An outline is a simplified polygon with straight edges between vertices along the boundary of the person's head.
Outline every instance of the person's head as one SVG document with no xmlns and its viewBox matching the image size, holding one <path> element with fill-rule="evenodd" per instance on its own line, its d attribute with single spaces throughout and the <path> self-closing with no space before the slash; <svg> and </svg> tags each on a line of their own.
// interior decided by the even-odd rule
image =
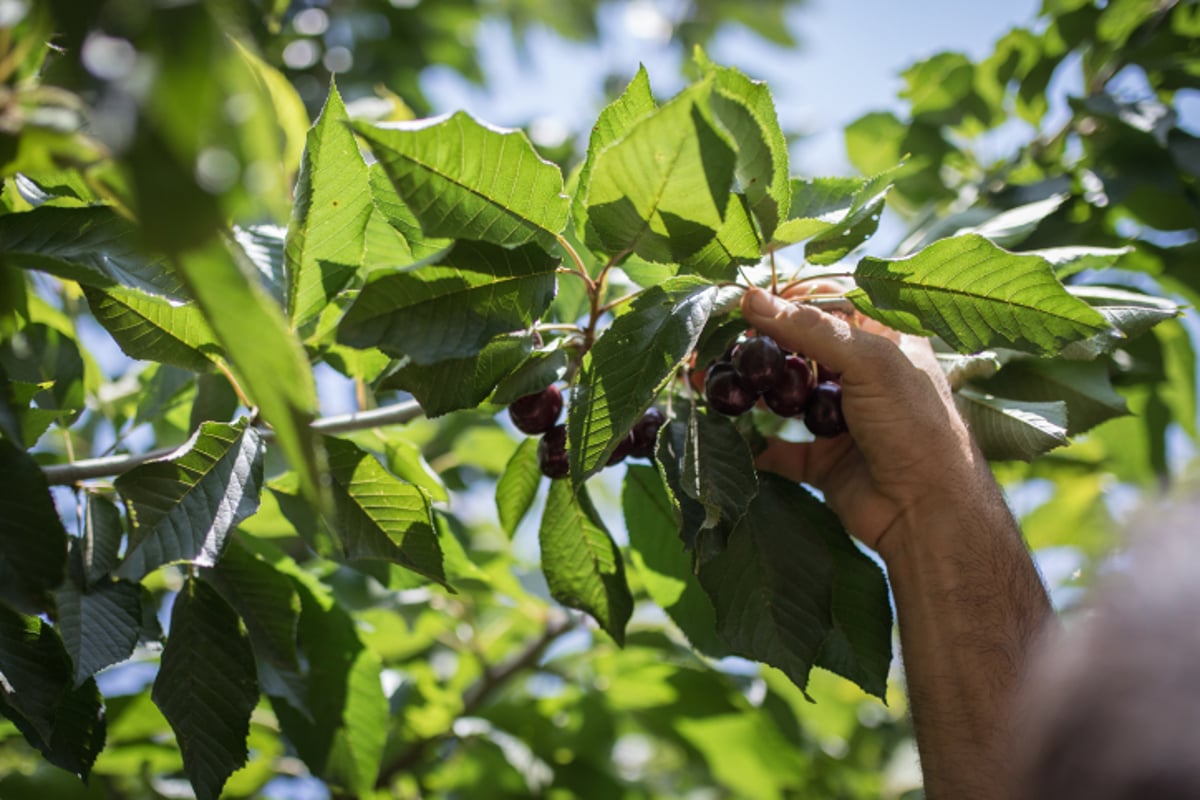
<svg viewBox="0 0 1200 800">
<path fill-rule="evenodd" d="M 1011 796 L 1025 800 L 1166 800 L 1200 798 L 1200 523 L 1200 502 L 1194 501 L 1154 513 L 1155 520 L 1134 541 L 1126 560 L 1104 580 L 1084 618 L 1049 636 L 1031 672 L 1028 692 L 1023 697 L 1013 763 L 1016 786 Z"/>
</svg>

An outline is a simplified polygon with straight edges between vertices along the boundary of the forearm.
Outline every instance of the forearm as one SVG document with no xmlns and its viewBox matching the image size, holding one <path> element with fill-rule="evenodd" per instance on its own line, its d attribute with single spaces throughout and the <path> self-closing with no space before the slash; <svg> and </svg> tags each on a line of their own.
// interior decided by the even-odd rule
<svg viewBox="0 0 1200 800">
<path fill-rule="evenodd" d="M 914 509 L 900 517 L 881 542 L 881 554 L 886 562 L 896 603 L 904 665 L 928 798 L 969 798 L 980 800 L 999 797 L 1007 767 L 1005 741 L 1010 732 L 1009 713 L 1037 635 L 1053 614 L 1047 595 L 1013 518 L 978 454 L 961 487 L 947 487 L 950 500 L 930 509 Z"/>
</svg>

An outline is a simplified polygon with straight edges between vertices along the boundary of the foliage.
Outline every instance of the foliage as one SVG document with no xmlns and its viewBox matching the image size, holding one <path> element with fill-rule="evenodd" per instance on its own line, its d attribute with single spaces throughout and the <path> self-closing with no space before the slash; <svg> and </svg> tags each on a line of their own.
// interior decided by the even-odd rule
<svg viewBox="0 0 1200 800">
<path fill-rule="evenodd" d="M 1075 2 L 1048 6 L 1040 30 L 1011 32 L 984 63 L 940 53 L 906 72 L 910 117 L 872 113 L 847 128 L 848 153 L 867 178 L 793 177 L 768 87 L 696 53 L 696 80 L 673 98 L 658 100 L 643 69 L 600 115 L 580 167 L 569 173 L 540 157 L 522 132 L 499 130 L 466 114 L 386 124 L 351 118 L 335 84 L 311 128 L 291 84 L 262 57 L 281 42 L 265 33 L 282 10 L 242 18 L 226 3 L 171 4 L 103 21 L 110 52 L 77 47 L 98 22 L 38 3 L 5 30 L 0 123 L 0 378 L 0 709 L 4 796 L 158 796 L 185 778 L 198 797 L 249 796 L 312 776 L 340 796 L 673 795 L 716 784 L 729 796 L 881 796 L 883 761 L 900 745 L 903 696 L 889 688 L 892 628 L 885 576 L 809 490 L 752 468 L 762 435 L 808 436 L 799 424 L 725 418 L 707 408 L 687 379 L 744 330 L 736 305 L 748 282 L 802 293 L 808 281 L 851 270 L 858 284 L 839 307 L 937 340 L 960 407 L 1006 481 L 1050 480 L 1061 495 L 1026 521 L 1032 545 L 1072 545 L 1098 559 L 1113 545 L 1104 532 L 1106 475 L 1142 488 L 1170 477 L 1168 437 L 1195 434 L 1194 353 L 1177 304 L 1197 289 L 1186 267 L 1196 229 L 1194 138 L 1174 125 L 1173 92 L 1194 86 L 1194 5 Z M 568 386 L 569 479 L 541 479 L 533 440 L 518 443 L 498 410 L 555 382 Z M 1080 70 L 1084 86 L 1065 123 L 996 163 L 980 163 L 969 143 L 1014 116 L 1041 127 L 1048 79 L 1059 68 Z M 668 412 L 653 461 L 605 469 L 611 455 L 651 405 Z M 859 256 L 888 202 L 911 229 L 893 257 Z M 354 387 L 362 418 L 320 418 L 317 379 Z M 1156 98 L 1130 104 L 1114 88 L 1137 69 Z M 439 13 L 409 10 L 421 24 L 441 25 Z M 55 30 L 64 30 L 65 53 L 45 46 Z M 496 514 L 476 512 L 481 495 L 494 495 Z M 109 372 L 114 346 L 131 359 Z"/>
</svg>

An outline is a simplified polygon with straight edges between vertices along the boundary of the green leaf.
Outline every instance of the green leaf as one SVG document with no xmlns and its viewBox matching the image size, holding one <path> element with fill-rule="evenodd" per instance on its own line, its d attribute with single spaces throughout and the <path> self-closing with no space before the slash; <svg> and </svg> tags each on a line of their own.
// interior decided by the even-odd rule
<svg viewBox="0 0 1200 800">
<path fill-rule="evenodd" d="M 474 356 L 444 361 L 431 365 L 407 364 L 384 378 L 379 385 L 380 389 L 402 389 L 411 393 L 418 401 L 427 417 L 434 418 L 452 411 L 476 407 L 490 395 L 500 381 L 520 365 L 532 350 L 532 339 L 527 335 L 510 335 L 496 338 Z"/>
<path fill-rule="evenodd" d="M 548 250 L 567 223 L 570 202 L 563 192 L 562 175 L 556 166 L 540 158 L 523 132 L 501 130 L 480 124 L 463 111 L 447 117 L 393 124 L 387 128 L 360 122 L 352 123 L 353 129 L 366 140 L 406 205 L 415 213 L 427 235 L 480 240 L 507 246 L 536 242 Z"/>
<path fill-rule="evenodd" d="M 1060 209 L 1068 196 L 1064 194 L 1055 194 L 1047 198 L 1000 212 L 980 224 L 958 230 L 954 235 L 978 234 L 986 237 L 1000 247 L 1014 247 L 1029 237 L 1045 219 Z"/>
<path fill-rule="evenodd" d="M 994 377 L 978 382 L 978 387 L 991 394 L 1022 401 L 1065 401 L 1067 414 L 1067 434 L 1073 436 L 1082 433 L 1107 420 L 1130 413 L 1125 401 L 1113 388 L 1107 364 L 1097 361 L 1047 361 L 1022 359 L 1009 362 Z"/>
<path fill-rule="evenodd" d="M 0 440 L 0 485 L 4 486 L 4 492 L 0 494 L 0 598 L 17 608 L 39 611 L 45 608 L 51 592 L 61 584 L 66 574 L 67 556 L 67 534 L 60 521 L 45 477 L 35 460 L 8 440 Z"/>
<path fill-rule="evenodd" d="M 290 331 L 282 314 L 256 282 L 251 280 L 223 250 L 211 247 L 207 251 L 190 253 L 178 262 L 198 304 L 234 366 L 241 386 L 274 431 L 276 441 L 299 478 L 301 492 L 312 505 L 323 508 L 325 501 L 320 477 L 324 468 L 324 455 L 319 448 L 318 435 L 309 428 L 317 406 L 315 383 L 302 345 Z"/>
<path fill-rule="evenodd" d="M 394 356 L 408 356 L 419 364 L 430 364 L 449 359 L 476 355 L 496 335 L 530 326 L 549 306 L 554 297 L 555 271 L 559 262 L 535 244 L 511 249 L 481 242 L 460 241 L 434 265 L 426 265 L 399 272 L 375 271 L 338 326 L 338 342 L 358 348 L 378 347 Z"/>
<path fill-rule="evenodd" d="M 532 505 L 542 478 L 537 455 L 539 440 L 531 437 L 523 440 L 509 460 L 496 486 L 495 499 L 501 527 L 510 538 L 514 536 L 518 526 L 524 518 Z"/>
<path fill-rule="evenodd" d="M 74 685 L 79 686 L 88 678 L 105 667 L 126 660 L 132 653 L 138 641 L 142 626 L 141 587 L 133 582 L 121 580 L 109 580 L 96 583 L 85 591 L 77 587 L 73 581 L 68 580 L 55 594 L 55 603 L 58 614 L 57 620 L 64 645 L 74 665 Z"/>
<path fill-rule="evenodd" d="M 728 647 L 718 634 L 715 614 L 712 605 L 693 573 L 692 560 L 679 538 L 675 509 L 662 479 L 653 467 L 632 464 L 627 469 L 622 496 L 622 508 L 629 535 L 631 561 L 640 574 L 650 596 L 679 627 L 693 647 L 710 657 L 719 658 L 729 654 Z"/>
<path fill-rule="evenodd" d="M 679 278 L 643 291 L 630 305 L 629 311 L 619 317 L 596 341 L 583 360 L 578 386 L 570 408 L 568 426 L 572 481 L 577 486 L 604 466 L 608 458 L 694 347 L 706 323 L 718 294 L 716 287 L 695 279 Z"/>
<path fill-rule="evenodd" d="M 84 582 L 87 587 L 98 582 L 116 568 L 120 561 L 119 550 L 125 532 L 117 505 L 103 495 L 89 492 L 86 496 L 82 535 L 79 546 Z"/>
<path fill-rule="evenodd" d="M 689 417 L 679 485 L 685 493 L 705 508 L 705 519 L 702 529 L 714 528 L 720 525 L 730 529 L 734 528 L 744 516 L 758 490 L 754 460 L 750 447 L 729 418 L 719 414 L 708 414 L 693 410 Z"/>
<path fill-rule="evenodd" d="M 652 113 L 656 108 L 647 73 L 643 65 L 639 65 L 638 71 L 620 96 L 602 110 L 591 131 L 587 153 L 577 179 L 578 188 L 574 200 L 574 214 L 579 238 L 590 244 L 598 242 L 595 232 L 587 230 L 586 193 L 597 156 L 605 149 L 624 137 L 640 119 Z"/>
<path fill-rule="evenodd" d="M 568 350 L 560 346 L 563 340 L 557 338 L 551 345 L 535 351 L 515 370 L 503 379 L 497 386 L 490 400 L 493 404 L 506 406 L 524 396 L 540 392 L 555 382 L 563 380 L 569 367 L 570 355 Z"/>
<path fill-rule="evenodd" d="M 360 641 L 355 620 L 334 601 L 317 581 L 313 580 L 292 564 L 287 569 L 300 596 L 302 605 L 299 629 L 300 656 L 308 666 L 307 714 L 297 710 L 278 697 L 270 698 L 283 734 L 315 775 L 335 785 L 346 787 L 361 796 L 369 795 L 374 787 L 388 734 L 389 706 L 381 685 L 381 661 Z M 276 568 L 284 569 L 284 565 L 276 561 Z"/>
<path fill-rule="evenodd" d="M 5 242 L 0 262 L 12 266 L 38 270 L 94 288 L 124 287 L 179 300 L 187 299 L 187 293 L 178 275 L 164 259 L 148 255 L 140 246 L 137 226 L 107 207 L 64 208 L 45 206 L 23 213 L 0 216 L 0 241 Z"/>
<path fill-rule="evenodd" d="M 236 613 L 209 584 L 191 577 L 176 597 L 171 616 L 170 631 L 152 691 L 153 700 L 170 724 L 182 753 L 185 772 L 199 800 L 216 800 L 230 775 L 246 762 L 250 717 L 259 697 L 252 649 Z"/>
<path fill-rule="evenodd" d="M 680 262 L 685 271 L 698 274 L 715 281 L 731 281 L 736 279 L 739 265 L 756 264 L 761 258 L 761 242 L 750 216 L 750 209 L 745 194 L 731 194 L 726 207 L 724 221 L 714 237 L 698 251 Z"/>
<path fill-rule="evenodd" d="M 282 132 L 284 140 L 282 156 L 282 166 L 289 174 L 301 161 L 305 144 L 306 132 L 309 128 L 309 117 L 303 101 L 294 85 L 283 73 L 271 66 L 237 39 L 232 38 L 237 52 L 247 64 L 269 96 L 274 118 Z M 286 9 L 287 3 L 283 0 L 272 0 L 265 5 L 272 13 L 274 26 L 278 24 L 277 19 Z M 273 32 L 278 32 L 278 28 L 273 28 Z"/>
<path fill-rule="evenodd" d="M 835 263 L 855 249 L 874 234 L 878 226 L 884 204 L 898 170 L 893 168 L 865 180 L 853 196 L 850 206 L 845 215 L 829 228 L 814 235 L 805 246 L 805 257 L 811 264 L 824 265 Z"/>
<path fill-rule="evenodd" d="M 386 471 L 374 456 L 346 440 L 326 437 L 325 444 L 329 457 L 336 512 L 336 527 L 347 559 L 381 559 L 395 563 L 446 585 L 442 552 L 433 525 L 429 496 L 422 488 L 401 481 Z"/>
<path fill-rule="evenodd" d="M 863 179 L 843 177 L 793 178 L 790 183 L 791 195 L 789 217 L 779 225 L 774 234 L 774 242 L 779 245 L 794 244 L 817 234 L 831 230 L 845 221 L 864 183 Z"/>
<path fill-rule="evenodd" d="M 58 411 L 58 420 L 68 425 L 84 409 L 88 367 L 73 336 L 56 326 L 40 323 L 27 324 L 11 338 L 0 340 L 0 362 L 11 380 L 44 386 L 33 398 L 40 409 Z"/>
<path fill-rule="evenodd" d="M 1045 402 L 1028 402 L 1004 399 L 968 389 L 963 389 L 955 394 L 956 405 L 971 429 L 985 456 L 991 460 L 1030 460 L 1057 447 L 1067 445 L 1067 404 L 1061 401 Z"/>
<path fill-rule="evenodd" d="M 765 473 L 760 478 L 759 493 L 739 526 L 732 531 L 725 550 L 701 566 L 698 575 L 714 606 L 720 632 L 735 654 L 779 667 L 802 690 L 807 684 L 809 671 L 818 658 L 832 626 L 833 559 L 820 528 L 828 522 L 815 499 L 798 485 Z"/>
<path fill-rule="evenodd" d="M 245 548 L 237 538 L 229 542 L 216 567 L 203 572 L 204 579 L 213 585 L 244 621 L 255 655 L 261 687 L 265 694 L 282 698 L 298 709 L 305 710 L 306 683 L 298 656 L 297 641 L 301 604 L 299 595 L 290 579 L 276 569 L 269 561 Z"/>
<path fill-rule="evenodd" d="M 196 372 L 206 371 L 212 367 L 212 359 L 221 356 L 221 349 L 202 312 L 193 304 L 180 304 L 135 290 L 115 288 L 101 290 L 84 287 L 84 292 L 91 310 L 97 321 L 109 332 L 125 354 L 135 359 L 161 362 Z"/>
<path fill-rule="evenodd" d="M 691 497 L 683 488 L 683 474 L 686 464 L 687 439 L 690 433 L 690 426 L 683 420 L 676 418 L 667 422 L 660 431 L 655 460 L 670 491 L 673 501 L 679 512 L 679 537 L 685 549 L 693 553 L 697 564 L 701 564 L 723 549 L 732 525 L 727 521 L 715 520 L 715 524 L 706 528 L 709 518 L 708 512 L 703 505 Z"/>
<path fill-rule="evenodd" d="M 8 717 L 27 739 L 49 762 L 86 780 L 98 755 L 105 745 L 106 721 L 103 703 L 94 680 L 89 678 L 80 687 L 72 688 L 70 661 L 55 629 L 37 617 L 25 617 L 0 604 L 0 716 Z"/>
<path fill-rule="evenodd" d="M 137 580 L 166 563 L 186 562 L 209 568 L 217 562 L 229 532 L 258 509 L 262 484 L 263 450 L 260 433 L 244 419 L 234 424 L 205 422 L 182 450 L 165 459 L 143 463 L 117 478 L 114 485 L 128 503 L 133 526 L 128 549 L 117 576 Z"/>
<path fill-rule="evenodd" d="M 448 503 L 450 499 L 445 485 L 439 476 L 425 459 L 419 447 L 411 442 L 395 438 L 384 441 L 386 467 L 389 471 L 406 482 L 417 485 L 428 492 L 432 500 Z"/>
<path fill-rule="evenodd" d="M 455 240 L 451 238 L 432 238 L 425 234 L 418 219 L 400 197 L 380 162 L 374 162 L 368 168 L 371 195 L 376 209 L 376 218 L 368 225 L 367 262 L 369 267 L 398 267 L 427 259 L 451 246 Z M 391 234 L 389 239 L 378 226 L 381 221 L 387 226 Z"/>
<path fill-rule="evenodd" d="M 1089 360 L 1111 352 L 1128 340 L 1138 337 L 1160 323 L 1179 316 L 1182 312 L 1181 307 L 1170 299 L 1104 286 L 1074 285 L 1067 288 L 1071 294 L 1087 303 L 1103 316 L 1112 328 L 1085 340 L 1069 344 L 1062 352 L 1064 358 Z"/>
<path fill-rule="evenodd" d="M 720 228 L 732 183 L 736 154 L 712 120 L 706 105 L 713 86 L 708 81 L 692 86 L 632 126 L 627 135 L 597 154 L 587 188 L 586 210 L 597 239 L 589 245 L 610 253 L 632 253 L 652 261 L 675 262 L 692 255 L 709 242 Z"/>
<path fill-rule="evenodd" d="M 285 253 L 287 277 L 287 312 L 294 328 L 300 328 L 316 317 L 356 273 L 363 261 L 365 249 L 364 232 L 373 207 L 368 185 L 368 173 L 354 135 L 347 126 L 349 118 L 335 84 L 331 82 L 327 99 L 319 117 L 307 136 L 288 229 Z"/>
<path fill-rule="evenodd" d="M 1102 315 L 1069 294 L 1055 278 L 1049 264 L 1039 257 L 1013 254 L 999 248 L 984 237 L 974 234 L 939 241 L 910 257 L 892 260 L 868 257 L 861 260 L 854 275 L 859 288 L 848 295 L 860 311 L 898 329 L 927 335 L 931 330 L 959 352 L 970 353 L 1001 345 L 1042 355 L 1055 355 L 1070 343 L 1106 331 L 1109 327 Z"/>
<path fill-rule="evenodd" d="M 736 144 L 737 152 L 735 175 L 741 191 L 745 196 L 756 220 L 764 240 L 770 241 L 779 223 L 788 217 L 791 195 L 787 141 L 779 124 L 774 104 L 767 83 L 752 80 L 735 68 L 714 65 L 698 50 L 697 60 L 705 75 L 715 75 L 715 87 L 710 103 L 714 114 Z"/>
<path fill-rule="evenodd" d="M 633 601 L 626 579 L 621 555 L 583 488 L 574 492 L 569 481 L 555 479 L 551 483 L 539 533 L 542 567 L 552 596 L 564 605 L 588 612 L 619 645 L 624 645 L 626 625 L 632 613 Z"/>
<path fill-rule="evenodd" d="M 244 227 L 234 225 L 231 230 L 231 242 L 229 247 L 235 258 L 243 258 L 253 270 L 247 270 L 257 272 L 260 282 L 278 305 L 282 306 L 286 305 L 286 293 L 287 279 L 285 269 L 285 250 L 287 229 L 278 225 L 264 224 Z"/>
</svg>

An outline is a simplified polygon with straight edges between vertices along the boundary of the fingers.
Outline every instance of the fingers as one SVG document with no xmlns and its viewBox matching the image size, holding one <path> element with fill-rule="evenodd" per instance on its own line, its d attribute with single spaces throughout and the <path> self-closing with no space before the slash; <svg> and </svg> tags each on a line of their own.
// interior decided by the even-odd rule
<svg viewBox="0 0 1200 800">
<path fill-rule="evenodd" d="M 844 320 L 804 304 L 798 305 L 758 289 L 750 289 L 742 301 L 743 313 L 750 326 L 774 339 L 785 349 L 804 354 L 854 382 L 864 382 L 873 376 L 877 378 L 893 369 L 897 360 L 906 358 L 896 344 L 883 336 L 856 328 Z"/>
</svg>

